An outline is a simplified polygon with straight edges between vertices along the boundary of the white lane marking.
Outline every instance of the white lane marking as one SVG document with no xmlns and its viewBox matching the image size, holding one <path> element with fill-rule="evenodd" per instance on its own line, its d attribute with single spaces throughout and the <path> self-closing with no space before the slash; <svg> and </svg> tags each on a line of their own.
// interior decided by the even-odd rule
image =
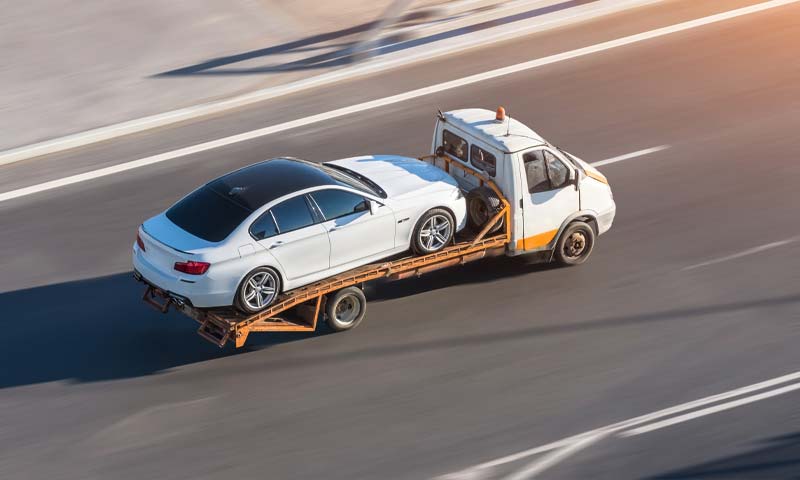
<svg viewBox="0 0 800 480">
<path fill-rule="evenodd" d="M 615 163 L 631 159 L 640 157 L 661 151 L 668 149 L 671 146 L 667 145 L 663 145 L 654 147 L 637 151 L 603 160 L 592 163 L 590 165 L 597 167 L 601 166 Z"/>
<path fill-rule="evenodd" d="M 754 384 L 696 400 L 623 421 L 580 434 L 555 441 L 545 445 L 532 448 L 509 455 L 475 465 L 461 471 L 437 477 L 441 480 L 453 480 L 479 478 L 478 474 L 482 471 L 556 449 L 580 440 L 587 436 L 602 433 L 609 434 L 625 430 L 657 420 L 735 397 L 741 396 L 793 381 L 800 380 L 800 371 L 798 371 Z"/>
<path fill-rule="evenodd" d="M 504 76 L 575 58 L 584 56 L 703 26 L 797 2 L 800 0 L 771 0 L 765 2 L 621 38 L 489 71 L 383 98 L 362 103 L 251 131 L 140 159 L 7 192 L 0 195 L 0 202 L 106 176 L 149 165 L 217 148 L 356 113 L 402 102 L 424 96 Z"/>
<path fill-rule="evenodd" d="M 508 476 L 505 480 L 526 480 L 531 479 L 548 469 L 569 457 L 588 447 L 610 433 L 602 430 L 585 435 L 584 438 L 577 440 L 567 446 L 548 454 L 543 457 Z"/>
<path fill-rule="evenodd" d="M 775 248 L 787 245 L 800 240 L 800 236 L 796 236 L 785 240 L 770 243 L 745 250 L 741 252 L 696 264 L 682 268 L 681 271 L 687 271 L 724 262 L 755 254 L 758 253 Z"/>
<path fill-rule="evenodd" d="M 800 389 L 800 382 L 790 385 L 722 404 L 711 407 L 640 427 L 629 431 L 622 432 L 621 436 L 628 437 L 646 433 L 701 417 L 709 415 L 734 408 L 794 391 Z"/>
</svg>

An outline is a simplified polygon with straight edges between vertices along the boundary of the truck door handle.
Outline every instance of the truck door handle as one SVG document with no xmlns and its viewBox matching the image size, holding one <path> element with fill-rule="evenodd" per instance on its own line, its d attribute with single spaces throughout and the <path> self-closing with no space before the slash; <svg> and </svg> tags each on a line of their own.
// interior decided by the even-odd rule
<svg viewBox="0 0 800 480">
<path fill-rule="evenodd" d="M 279 247 L 285 243 L 282 241 L 277 241 L 275 242 L 269 246 L 269 249 L 273 249 Z"/>
</svg>

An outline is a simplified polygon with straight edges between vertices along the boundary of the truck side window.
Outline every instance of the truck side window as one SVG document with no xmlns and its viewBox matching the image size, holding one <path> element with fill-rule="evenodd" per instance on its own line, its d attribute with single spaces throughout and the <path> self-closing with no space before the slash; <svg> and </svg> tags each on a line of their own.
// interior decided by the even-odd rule
<svg viewBox="0 0 800 480">
<path fill-rule="evenodd" d="M 494 155 L 473 144 L 470 150 L 470 157 L 472 165 L 479 169 L 484 171 L 488 174 L 493 177 L 496 175 L 496 159 Z"/>
<path fill-rule="evenodd" d="M 562 187 L 567 183 L 569 171 L 565 164 L 549 151 L 544 151 L 548 171 L 551 185 L 550 189 L 557 189 Z"/>
<path fill-rule="evenodd" d="M 464 139 L 447 130 L 443 130 L 442 142 L 445 152 L 461 160 L 466 163 L 468 161 L 467 157 L 469 149 L 468 142 Z"/>
<path fill-rule="evenodd" d="M 543 151 L 537 150 L 523 154 L 523 158 L 529 193 L 543 192 L 550 189 L 550 182 L 548 178 Z"/>
</svg>

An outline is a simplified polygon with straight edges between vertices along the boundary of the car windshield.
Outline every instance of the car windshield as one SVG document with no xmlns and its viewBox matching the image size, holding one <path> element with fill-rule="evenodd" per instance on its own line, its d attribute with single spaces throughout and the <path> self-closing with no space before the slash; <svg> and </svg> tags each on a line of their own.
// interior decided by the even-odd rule
<svg viewBox="0 0 800 480">
<path fill-rule="evenodd" d="M 319 166 L 335 179 L 352 187 L 383 198 L 387 197 L 386 192 L 378 185 L 367 177 L 347 168 L 334 164 L 324 163 Z"/>
<path fill-rule="evenodd" d="M 213 188 L 215 181 L 196 190 L 171 207 L 166 213 L 167 218 L 179 227 L 193 235 L 209 242 L 219 242 L 223 240 L 252 213 L 252 211 L 222 194 Z"/>
</svg>

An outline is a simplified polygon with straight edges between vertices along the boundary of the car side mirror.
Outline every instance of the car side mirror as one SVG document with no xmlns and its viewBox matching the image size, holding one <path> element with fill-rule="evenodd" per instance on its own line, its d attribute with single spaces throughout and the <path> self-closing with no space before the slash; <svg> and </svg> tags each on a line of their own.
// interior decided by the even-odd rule
<svg viewBox="0 0 800 480">
<path fill-rule="evenodd" d="M 377 210 L 381 205 L 379 202 L 373 200 L 369 200 L 368 202 L 369 204 L 369 208 L 370 212 L 372 215 L 376 214 Z"/>
<path fill-rule="evenodd" d="M 576 191 L 579 189 L 580 173 L 577 169 L 575 170 L 570 171 L 569 178 L 569 183 L 570 183 L 575 186 L 574 187 Z"/>
</svg>

